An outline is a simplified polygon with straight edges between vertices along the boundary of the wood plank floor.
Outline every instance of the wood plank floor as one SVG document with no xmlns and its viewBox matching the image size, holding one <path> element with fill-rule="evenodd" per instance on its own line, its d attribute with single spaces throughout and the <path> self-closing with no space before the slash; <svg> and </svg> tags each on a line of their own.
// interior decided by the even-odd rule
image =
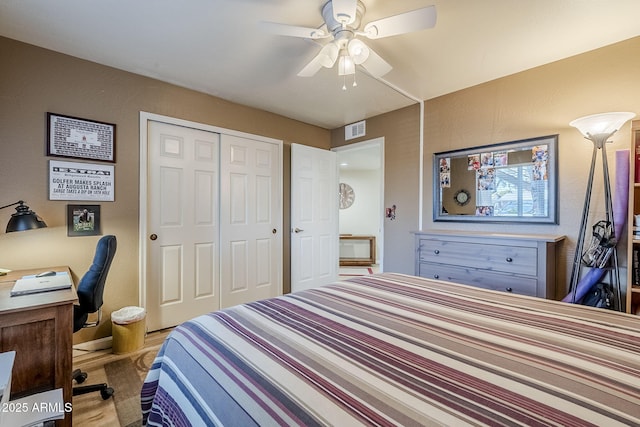
<svg viewBox="0 0 640 427">
<path fill-rule="evenodd" d="M 87 372 L 88 376 L 85 384 L 97 384 L 107 382 L 104 365 L 122 358 L 134 356 L 150 350 L 158 350 L 171 329 L 149 333 L 145 338 L 144 348 L 136 352 L 120 355 L 112 354 L 111 349 L 87 352 L 74 350 L 73 368 Z M 100 393 L 96 392 L 73 397 L 73 426 L 82 426 L 120 427 L 113 399 L 102 400 Z"/>
</svg>

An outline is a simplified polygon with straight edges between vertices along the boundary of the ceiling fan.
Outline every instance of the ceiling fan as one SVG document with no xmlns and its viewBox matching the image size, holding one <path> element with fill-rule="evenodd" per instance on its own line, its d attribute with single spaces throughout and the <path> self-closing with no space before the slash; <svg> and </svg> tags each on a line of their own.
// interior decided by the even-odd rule
<svg viewBox="0 0 640 427">
<path fill-rule="evenodd" d="M 331 39 L 320 51 L 297 75 L 303 77 L 310 77 L 316 74 L 322 67 L 331 68 L 338 62 L 338 75 L 343 76 L 355 74 L 355 66 L 360 65 L 371 75 L 377 78 L 383 76 L 391 70 L 392 66 L 388 63 L 361 40 L 356 37 L 361 36 L 371 39 L 377 39 L 426 29 L 435 26 L 437 14 L 435 6 L 429 6 L 380 19 L 367 23 L 361 30 L 362 18 L 367 10 L 361 0 L 329 0 L 322 8 L 323 25 L 318 28 L 312 28 L 269 22 L 264 23 L 268 30 L 275 34 L 312 39 Z"/>
</svg>

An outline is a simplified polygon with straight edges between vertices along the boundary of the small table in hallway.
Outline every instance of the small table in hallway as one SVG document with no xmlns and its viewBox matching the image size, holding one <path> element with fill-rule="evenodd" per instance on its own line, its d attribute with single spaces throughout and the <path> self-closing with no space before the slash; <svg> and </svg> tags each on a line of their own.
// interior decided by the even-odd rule
<svg viewBox="0 0 640 427">
<path fill-rule="evenodd" d="M 339 266 L 371 266 L 376 263 L 376 237 L 374 236 L 344 234 L 339 235 L 340 243 L 362 241 L 368 244 L 368 256 L 364 257 L 356 257 L 354 253 L 353 256 L 340 256 L 339 261 Z"/>
</svg>

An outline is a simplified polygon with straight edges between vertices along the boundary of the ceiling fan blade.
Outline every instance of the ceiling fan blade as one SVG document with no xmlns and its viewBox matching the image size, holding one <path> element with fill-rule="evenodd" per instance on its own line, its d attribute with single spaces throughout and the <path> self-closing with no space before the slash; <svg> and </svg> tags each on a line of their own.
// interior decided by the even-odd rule
<svg viewBox="0 0 640 427">
<path fill-rule="evenodd" d="M 392 68 L 392 66 L 370 48 L 368 48 L 368 56 L 366 60 L 360 64 L 372 77 L 378 78 L 388 73 Z"/>
<path fill-rule="evenodd" d="M 368 23 L 363 30 L 363 34 L 369 38 L 375 39 L 418 31 L 434 27 L 436 23 L 437 15 L 435 6 L 429 6 L 424 8 L 419 9 L 384 18 Z"/>
<path fill-rule="evenodd" d="M 343 24 L 350 24 L 354 22 L 356 18 L 357 0 L 331 0 L 332 5 L 333 15 L 335 20 Z"/>
<path fill-rule="evenodd" d="M 262 21 L 261 25 L 263 29 L 270 33 L 278 35 L 314 39 L 320 39 L 330 37 L 330 34 L 321 28 L 315 28 L 296 26 L 278 23 Z"/>
<path fill-rule="evenodd" d="M 319 71 L 321 67 L 332 68 L 337 59 L 339 51 L 338 47 L 333 41 L 324 46 L 316 56 L 296 75 L 303 77 L 310 77 L 315 75 Z"/>
<path fill-rule="evenodd" d="M 317 57 L 316 57 L 306 65 L 297 75 L 297 76 L 302 77 L 311 77 L 315 75 L 321 68 L 322 66 L 318 60 L 317 61 Z"/>
</svg>

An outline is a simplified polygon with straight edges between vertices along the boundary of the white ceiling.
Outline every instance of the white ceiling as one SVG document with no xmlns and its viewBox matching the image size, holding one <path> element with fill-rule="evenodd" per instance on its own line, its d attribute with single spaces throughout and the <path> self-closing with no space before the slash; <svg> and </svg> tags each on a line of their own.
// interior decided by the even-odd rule
<svg viewBox="0 0 640 427">
<path fill-rule="evenodd" d="M 190 88 L 238 103 L 266 110 L 308 123 L 331 129 L 412 104 L 415 99 L 428 99 L 640 35 L 640 0 L 363 0 L 367 9 L 362 23 L 434 4 L 439 16 L 434 29 L 366 42 L 394 68 L 383 78 L 389 85 L 357 72 L 358 87 L 341 91 L 342 81 L 335 69 L 322 69 L 315 77 L 305 78 L 295 76 L 320 48 L 317 42 L 268 34 L 261 30 L 259 22 L 270 21 L 318 28 L 322 23 L 320 12 L 325 0 L 16 0 L 0 0 L 0 35 L 85 59 Z M 10 65 L 10 58 L 2 58 L 3 65 Z"/>
</svg>

